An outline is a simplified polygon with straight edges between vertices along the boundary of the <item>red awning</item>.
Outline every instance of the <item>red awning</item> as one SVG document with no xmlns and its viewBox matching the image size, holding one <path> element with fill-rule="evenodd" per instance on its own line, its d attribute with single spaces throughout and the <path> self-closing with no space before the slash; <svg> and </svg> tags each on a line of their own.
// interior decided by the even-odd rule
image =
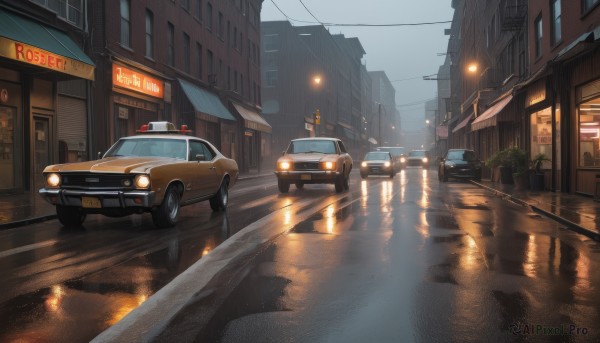
<svg viewBox="0 0 600 343">
<path fill-rule="evenodd" d="M 469 115 L 458 124 L 452 131 L 454 133 L 461 129 L 465 127 L 470 120 L 474 115 L 474 113 L 472 113 Z"/>
<path fill-rule="evenodd" d="M 471 123 L 471 127 L 472 131 L 480 130 L 487 127 L 496 126 L 497 122 L 497 114 L 505 108 L 512 99 L 514 97 L 510 94 L 495 103 L 489 108 L 479 116 Z"/>
</svg>

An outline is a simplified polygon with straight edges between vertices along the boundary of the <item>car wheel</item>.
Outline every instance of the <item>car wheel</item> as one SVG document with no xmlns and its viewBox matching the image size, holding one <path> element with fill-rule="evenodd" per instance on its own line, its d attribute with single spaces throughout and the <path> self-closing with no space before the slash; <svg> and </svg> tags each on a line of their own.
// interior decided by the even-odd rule
<svg viewBox="0 0 600 343">
<path fill-rule="evenodd" d="M 295 185 L 297 189 L 303 189 L 304 185 L 304 183 L 302 182 L 296 182 Z"/>
<path fill-rule="evenodd" d="M 346 181 L 345 180 L 345 173 L 343 172 L 336 178 L 335 183 L 335 189 L 337 193 L 339 193 L 343 192 L 345 188 L 344 185 Z"/>
<path fill-rule="evenodd" d="M 86 213 L 82 212 L 79 208 L 75 207 L 66 206 L 60 205 L 56 205 L 56 210 L 57 216 L 60 222 L 66 227 L 73 227 L 80 226 L 84 221 L 86 217 Z"/>
<path fill-rule="evenodd" d="M 448 182 L 448 178 L 447 174 L 443 173 L 442 178 L 442 182 Z"/>
<path fill-rule="evenodd" d="M 390 178 L 394 178 L 395 174 L 394 172 L 391 172 L 389 176 Z"/>
<path fill-rule="evenodd" d="M 290 184 L 289 182 L 284 180 L 278 179 L 278 188 L 281 193 L 287 193 L 289 190 Z"/>
<path fill-rule="evenodd" d="M 362 179 L 366 179 L 368 175 L 369 174 L 363 173 L 360 174 L 360 175 Z"/>
<path fill-rule="evenodd" d="M 180 207 L 180 196 L 177 191 L 175 186 L 169 186 L 165 194 L 164 198 L 162 202 L 158 208 L 152 212 L 152 216 L 154 224 L 159 228 L 166 228 L 171 227 L 175 225 L 177 221 Z"/>
<path fill-rule="evenodd" d="M 477 173 L 474 179 L 475 181 L 480 182 L 481 180 L 481 172 L 480 172 L 478 173 Z"/>
<path fill-rule="evenodd" d="M 349 171 L 347 175 L 345 176 L 343 185 L 345 190 L 349 190 L 350 171 Z"/>
<path fill-rule="evenodd" d="M 440 181 L 441 183 L 442 179 L 442 174 L 439 168 L 438 170 L 438 181 Z"/>
<path fill-rule="evenodd" d="M 228 183 L 229 183 L 227 179 L 224 179 L 217 193 L 209 200 L 211 208 L 214 212 L 220 211 L 222 210 L 226 210 L 228 203 Z"/>
</svg>

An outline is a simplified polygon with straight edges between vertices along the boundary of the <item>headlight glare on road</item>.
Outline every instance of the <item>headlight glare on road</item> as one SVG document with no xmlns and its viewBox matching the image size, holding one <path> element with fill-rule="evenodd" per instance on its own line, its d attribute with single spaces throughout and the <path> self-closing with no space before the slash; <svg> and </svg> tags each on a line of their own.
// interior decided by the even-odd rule
<svg viewBox="0 0 600 343">
<path fill-rule="evenodd" d="M 148 175 L 143 175 L 145 174 L 136 176 L 135 181 L 135 185 L 137 188 L 144 189 L 148 188 L 150 185 L 150 179 Z"/>
<path fill-rule="evenodd" d="M 289 170 L 291 165 L 290 162 L 286 161 L 283 161 L 279 162 L 279 169 L 282 170 Z"/>
<path fill-rule="evenodd" d="M 363 167 L 367 167 L 368 166 L 367 162 L 362 162 L 361 165 Z"/>
<path fill-rule="evenodd" d="M 46 179 L 48 187 L 56 187 L 60 186 L 61 180 L 60 175 L 55 173 L 51 173 L 49 174 L 48 174 Z"/>
<path fill-rule="evenodd" d="M 323 163 L 323 168 L 327 170 L 332 170 L 336 168 L 336 163 L 334 162 L 328 161 Z"/>
<path fill-rule="evenodd" d="M 391 163 L 388 161 L 387 160 L 384 164 L 384 167 L 390 167 Z"/>
</svg>

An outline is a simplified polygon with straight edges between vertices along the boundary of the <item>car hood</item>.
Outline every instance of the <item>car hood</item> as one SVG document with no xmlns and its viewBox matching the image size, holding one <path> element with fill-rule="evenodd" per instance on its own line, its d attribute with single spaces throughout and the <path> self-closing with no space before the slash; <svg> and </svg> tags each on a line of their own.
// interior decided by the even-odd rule
<svg viewBox="0 0 600 343">
<path fill-rule="evenodd" d="M 453 160 L 447 160 L 447 162 L 451 162 L 455 164 L 456 165 L 473 165 L 479 163 L 475 161 Z"/>
<path fill-rule="evenodd" d="M 368 164 L 384 164 L 386 162 L 392 163 L 390 162 L 392 161 L 386 160 L 370 160 L 366 161 L 362 161 L 365 162 Z"/>
<path fill-rule="evenodd" d="M 102 159 L 84 162 L 62 164 L 47 166 L 44 170 L 44 172 L 87 172 L 110 173 L 118 173 L 147 172 L 150 168 L 166 164 L 178 163 L 178 161 L 183 162 L 183 161 L 172 158 L 150 157 L 110 157 Z"/>
<path fill-rule="evenodd" d="M 336 161 L 339 155 L 332 155 L 316 153 L 304 153 L 302 154 L 298 154 L 286 155 L 280 158 L 283 160 L 293 160 L 293 162 L 299 162 L 322 161 Z"/>
</svg>

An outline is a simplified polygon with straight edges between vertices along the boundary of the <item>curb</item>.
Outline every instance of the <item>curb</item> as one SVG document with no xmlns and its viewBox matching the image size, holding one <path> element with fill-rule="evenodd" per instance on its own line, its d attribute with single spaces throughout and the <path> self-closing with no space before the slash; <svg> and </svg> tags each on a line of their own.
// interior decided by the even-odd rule
<svg viewBox="0 0 600 343">
<path fill-rule="evenodd" d="M 54 214 L 49 214 L 51 215 L 47 215 L 36 217 L 28 218 L 11 222 L 0 224 L 0 230 L 8 229 L 31 224 L 43 222 L 49 220 L 56 219 L 58 215 Z"/>
<path fill-rule="evenodd" d="M 469 181 L 479 187 L 494 193 L 504 199 L 520 205 L 526 207 L 535 212 L 543 215 L 557 222 L 566 226 L 573 231 L 588 237 L 596 241 L 600 241 L 600 234 L 596 232 L 590 230 L 580 225 L 570 221 L 551 212 L 543 209 L 535 205 L 529 203 L 521 199 L 516 198 L 511 195 L 492 188 L 476 182 L 472 180 Z"/>
</svg>

